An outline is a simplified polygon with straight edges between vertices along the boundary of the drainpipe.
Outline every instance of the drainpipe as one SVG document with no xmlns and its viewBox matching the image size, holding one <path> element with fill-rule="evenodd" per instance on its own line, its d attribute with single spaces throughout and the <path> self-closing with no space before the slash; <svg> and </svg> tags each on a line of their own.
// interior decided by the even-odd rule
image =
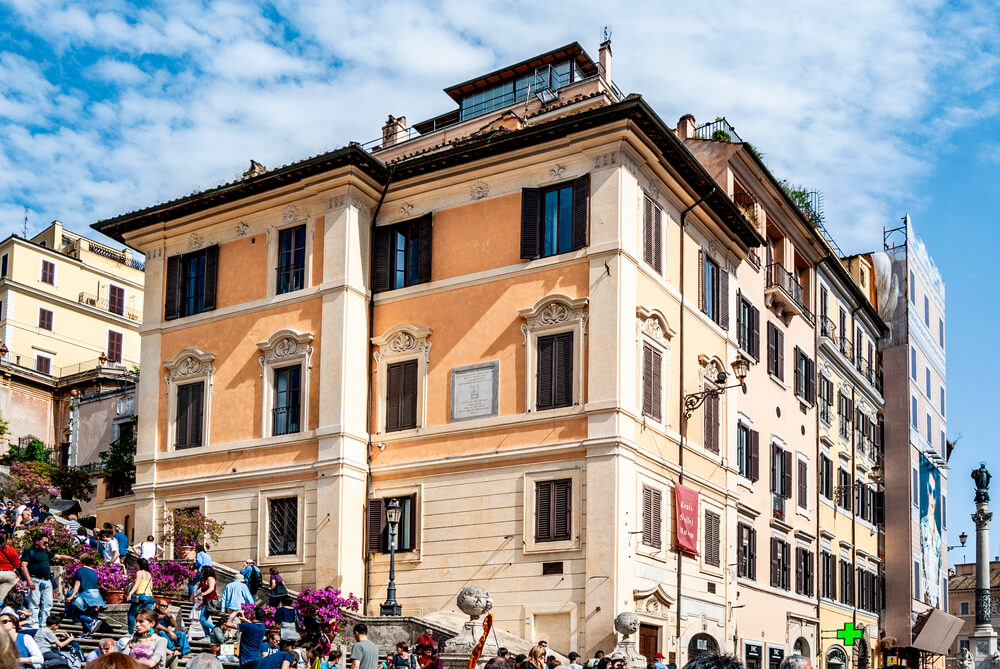
<svg viewBox="0 0 1000 669">
<path fill-rule="evenodd" d="M 856 410 L 852 419 L 851 443 L 852 447 L 851 454 L 852 472 L 851 470 L 852 485 L 857 485 L 855 480 L 857 461 L 857 424 L 856 391 L 852 383 L 852 407 Z M 853 549 L 852 562 L 853 575 L 857 575 L 857 550 L 856 540 L 857 506 L 856 501 L 857 497 L 852 495 L 851 505 L 852 509 L 852 516 L 851 541 Z M 854 602 L 852 609 L 852 628 L 857 629 L 857 591 L 859 583 L 855 583 L 853 596 Z M 853 343 L 857 343 L 857 338 L 854 336 L 857 330 L 856 316 L 861 307 L 860 305 L 851 312 L 851 321 L 853 328 L 851 339 Z M 854 350 L 854 365 L 857 370 L 857 362 L 860 352 Z"/>
<path fill-rule="evenodd" d="M 366 506 L 374 491 L 371 470 L 372 449 L 373 445 L 372 436 L 375 427 L 373 423 L 373 395 L 371 382 L 374 350 L 372 342 L 374 323 L 374 254 L 376 222 L 388 191 L 392 182 L 396 167 L 394 163 L 390 168 L 388 176 L 379 200 L 373 213 L 370 223 L 369 250 L 369 291 L 367 335 L 367 375 L 368 383 L 366 383 L 367 395 L 367 459 L 369 467 L 366 474 Z M 365 521 L 365 539 L 364 543 L 365 567 L 364 587 L 365 595 L 364 599 L 365 611 L 370 600 L 370 561 L 367 550 L 367 539 L 368 523 Z"/>
<path fill-rule="evenodd" d="M 716 192 L 717 188 L 713 186 L 711 191 L 694 202 L 682 211 L 679 218 L 681 230 L 680 257 L 680 307 L 679 330 L 680 343 L 679 348 L 680 369 L 679 396 L 680 442 L 678 463 L 679 467 L 678 483 L 683 485 L 684 477 L 684 452 L 687 421 L 684 417 L 685 339 L 684 321 L 685 313 L 685 245 L 684 232 L 686 224 L 686 217 L 688 213 Z M 680 658 L 681 618 L 680 613 L 683 551 L 678 549 L 676 589 L 677 593 L 676 636 L 677 640 L 676 655 Z"/>
</svg>

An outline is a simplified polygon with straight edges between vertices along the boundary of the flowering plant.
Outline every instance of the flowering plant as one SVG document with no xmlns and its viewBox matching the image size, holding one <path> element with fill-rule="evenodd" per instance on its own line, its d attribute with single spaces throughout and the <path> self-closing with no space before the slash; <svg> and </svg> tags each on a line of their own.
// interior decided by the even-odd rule
<svg viewBox="0 0 1000 669">
<path fill-rule="evenodd" d="M 120 564 L 105 563 L 100 565 L 95 568 L 98 576 L 98 584 L 100 588 L 106 591 L 122 591 L 127 590 L 130 583 L 130 579 L 128 575 Z"/>
<path fill-rule="evenodd" d="M 268 605 L 261 605 L 261 607 L 265 613 L 265 619 L 257 621 L 264 623 L 269 628 L 275 625 L 274 619 L 276 607 Z M 243 613 L 248 616 L 255 608 L 255 604 L 244 604 L 240 607 Z"/>
<path fill-rule="evenodd" d="M 53 519 L 47 519 L 43 524 L 32 526 L 26 532 L 22 533 L 17 541 L 18 548 L 22 550 L 32 546 L 38 537 L 45 536 L 49 538 L 49 549 L 56 554 L 78 557 L 91 550 L 77 541 L 75 534 L 64 525 Z"/>
<path fill-rule="evenodd" d="M 361 604 L 361 599 L 349 593 L 346 597 L 342 596 L 341 590 L 331 587 L 319 589 L 307 588 L 298 595 L 294 607 L 304 617 L 311 606 L 316 606 L 316 618 L 327 627 L 328 634 L 332 637 L 341 635 L 347 627 L 349 621 L 345 611 L 358 611 Z"/>
<path fill-rule="evenodd" d="M 154 593 L 171 596 L 176 596 L 186 591 L 187 582 L 195 576 L 194 569 L 182 563 L 168 560 L 156 560 L 149 563 Z"/>
<path fill-rule="evenodd" d="M 192 545 L 207 542 L 214 544 L 218 542 L 224 531 L 225 523 L 216 521 L 208 517 L 199 511 L 192 509 L 176 509 L 168 512 L 161 523 L 164 543 L 172 543 L 176 546 Z"/>
<path fill-rule="evenodd" d="M 60 489 L 53 486 L 51 480 L 30 464 L 15 462 L 10 465 L 9 475 L 0 484 L 0 496 L 6 499 L 17 500 L 30 499 L 34 500 L 45 497 L 53 497 L 60 494 Z"/>
</svg>

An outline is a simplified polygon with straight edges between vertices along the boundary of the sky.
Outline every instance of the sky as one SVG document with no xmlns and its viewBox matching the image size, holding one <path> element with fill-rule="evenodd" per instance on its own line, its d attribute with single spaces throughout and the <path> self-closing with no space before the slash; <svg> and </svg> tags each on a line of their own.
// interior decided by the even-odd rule
<svg viewBox="0 0 1000 669">
<path fill-rule="evenodd" d="M 908 213 L 943 275 L 947 290 L 948 432 L 959 443 L 950 462 L 948 513 L 952 544 L 963 529 L 973 536 L 970 470 L 983 459 L 1000 474 L 992 420 L 1000 394 L 987 371 L 1000 315 L 989 295 L 997 249 L 1000 181 L 1000 17 L 991 1 L 871 0 L 745 2 L 710 0 L 548 3 L 408 0 L 400 3 L 282 0 L 132 2 L 39 0 L 0 0 L 0 236 L 21 232 L 26 208 L 31 235 L 58 217 L 71 230 L 91 234 L 90 223 L 233 180 L 255 159 L 272 168 L 357 141 L 377 139 L 387 115 L 406 116 L 411 124 L 454 108 L 442 88 L 576 40 L 595 58 L 605 25 L 611 30 L 614 80 L 625 93 L 640 92 L 669 125 L 688 112 L 702 123 L 724 115 L 743 139 L 757 146 L 774 175 L 823 193 L 827 226 L 845 254 L 882 248 L 882 232 Z M 1000 555 L 1000 527 L 993 534 L 993 555 Z"/>
</svg>

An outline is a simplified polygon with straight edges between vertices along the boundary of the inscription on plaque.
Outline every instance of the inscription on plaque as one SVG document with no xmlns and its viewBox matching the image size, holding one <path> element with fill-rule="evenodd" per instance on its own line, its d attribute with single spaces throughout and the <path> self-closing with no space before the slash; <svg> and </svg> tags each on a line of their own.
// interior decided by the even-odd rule
<svg viewBox="0 0 1000 669">
<path fill-rule="evenodd" d="M 494 416 L 498 415 L 498 383 L 499 361 L 493 361 L 487 363 L 451 368 L 451 421 L 457 421 Z"/>
</svg>

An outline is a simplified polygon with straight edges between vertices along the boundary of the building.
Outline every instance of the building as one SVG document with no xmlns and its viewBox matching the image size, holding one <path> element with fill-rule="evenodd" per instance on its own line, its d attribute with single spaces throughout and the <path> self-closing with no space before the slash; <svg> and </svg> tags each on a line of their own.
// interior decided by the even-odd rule
<svg viewBox="0 0 1000 669">
<path fill-rule="evenodd" d="M 907 216 L 902 226 L 885 231 L 884 251 L 871 254 L 879 313 L 890 329 L 881 349 L 885 390 L 884 426 L 886 462 L 909 464 L 885 467 L 884 483 L 887 496 L 894 500 L 906 499 L 908 503 L 885 504 L 885 538 L 883 550 L 885 573 L 884 663 L 920 666 L 936 662 L 948 652 L 960 622 L 948 613 L 947 562 L 947 461 L 951 451 L 946 437 L 945 292 L 942 278 Z"/>
<path fill-rule="evenodd" d="M 971 650 L 969 636 L 975 626 L 975 595 L 976 585 L 975 573 L 976 563 L 958 563 L 949 571 L 948 584 L 949 596 L 948 600 L 950 613 L 960 618 L 963 624 L 948 653 L 949 658 L 948 667 L 956 667 L 953 659 L 961 649 Z M 1000 561 L 995 560 L 990 563 L 991 594 L 993 605 L 993 628 L 1000 630 Z"/>
<path fill-rule="evenodd" d="M 34 439 L 42 441 L 53 454 L 52 461 L 73 466 L 84 464 L 74 449 L 70 413 L 71 397 L 81 393 L 102 392 L 132 383 L 133 371 L 139 357 L 139 331 L 143 285 L 143 263 L 133 258 L 129 250 L 118 251 L 64 229 L 58 220 L 30 240 L 12 236 L 0 243 L 0 412 L 8 423 L 8 439 L 13 443 Z"/>
<path fill-rule="evenodd" d="M 363 595 L 370 613 L 384 596 L 389 562 L 384 504 L 396 499 L 403 507 L 395 577 L 404 613 L 425 616 L 450 607 L 462 586 L 480 582 L 494 593 L 498 624 L 528 639 L 546 638 L 555 650 L 588 652 L 613 645 L 612 620 L 622 610 L 638 611 L 643 652 L 663 652 L 679 663 L 710 649 L 734 649 L 731 609 L 736 509 L 730 457 L 741 395 L 731 389 L 684 417 L 686 395 L 733 385 L 736 277 L 764 236 L 640 96 L 623 97 L 610 81 L 611 44 L 602 45 L 598 63 L 574 43 L 446 89 L 458 108 L 412 127 L 392 116 L 370 153 L 355 145 L 270 171 L 255 165 L 240 181 L 95 224 L 99 230 L 147 255 L 141 378 L 137 397 L 139 429 L 134 515 L 137 533 L 155 530 L 167 510 L 194 507 L 228 523 L 215 559 L 233 564 L 253 555 L 264 566 L 279 566 L 289 586 L 332 584 Z M 755 289 L 764 301 L 764 274 L 756 274 Z"/>
</svg>

